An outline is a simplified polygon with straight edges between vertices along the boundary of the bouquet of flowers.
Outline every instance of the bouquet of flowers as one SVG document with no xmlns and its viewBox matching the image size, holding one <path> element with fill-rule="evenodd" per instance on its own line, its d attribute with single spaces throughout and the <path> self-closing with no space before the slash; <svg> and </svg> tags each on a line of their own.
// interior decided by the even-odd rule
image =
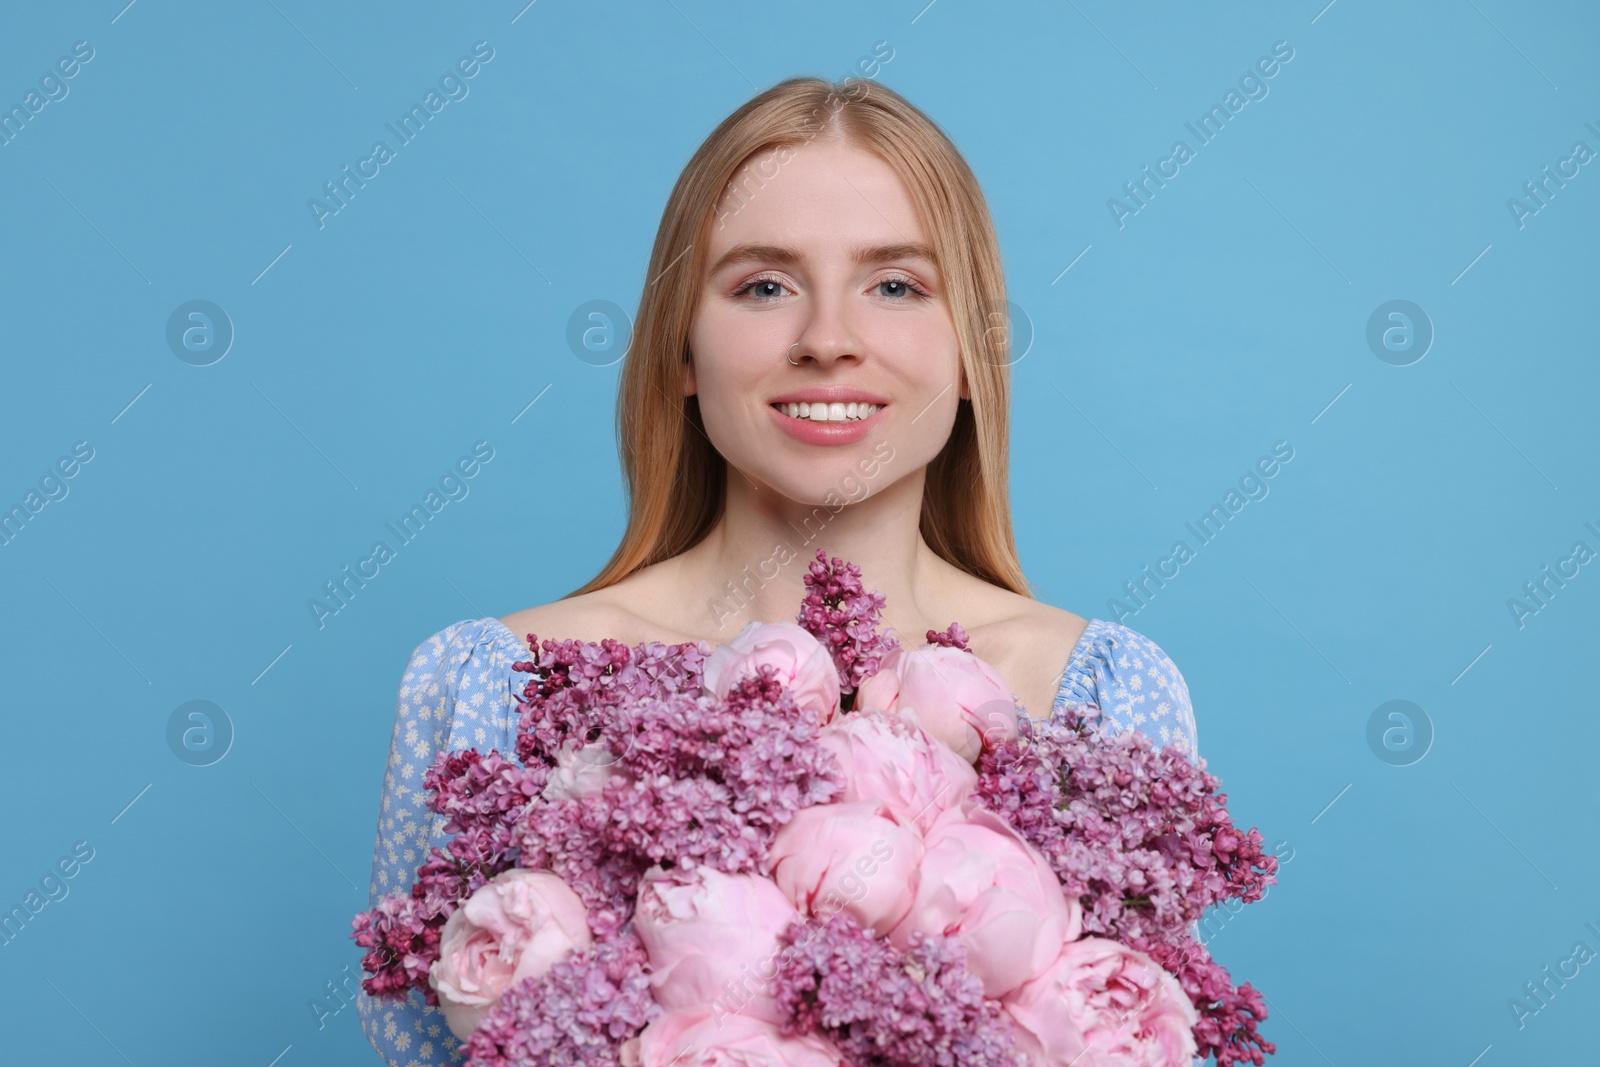
<svg viewBox="0 0 1600 1067">
<path fill-rule="evenodd" d="M 1265 1006 L 1250 984 L 1235 986 L 1190 930 L 1208 906 L 1259 899 L 1277 869 L 1257 830 L 1236 830 L 1205 766 L 1138 733 L 1109 735 L 1091 704 L 1045 723 L 1020 712 L 1003 679 L 971 651 L 959 623 L 910 650 L 877 628 L 884 597 L 863 588 L 858 567 L 818 551 L 796 623 L 751 624 L 724 646 L 545 639 L 528 662 L 514 757 L 471 749 L 441 753 L 425 777 L 429 805 L 453 836 L 424 861 L 416 884 L 352 920 L 370 996 L 401 998 L 414 986 L 442 1010 L 471 1067 L 574 1065 L 633 1067 L 1070 1067 L 1187 1065 L 1195 1055 L 1259 1065 L 1276 1048 L 1256 1031 Z"/>
</svg>

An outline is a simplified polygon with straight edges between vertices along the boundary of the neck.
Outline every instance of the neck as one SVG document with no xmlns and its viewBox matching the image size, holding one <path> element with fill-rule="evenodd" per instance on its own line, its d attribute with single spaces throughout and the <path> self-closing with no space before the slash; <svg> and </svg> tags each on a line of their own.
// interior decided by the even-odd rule
<svg viewBox="0 0 1600 1067">
<path fill-rule="evenodd" d="M 682 556 L 694 577 L 691 587 L 709 591 L 704 603 L 682 606 L 694 632 L 705 633 L 714 644 L 727 641 L 749 622 L 793 621 L 806 591 L 802 580 L 819 549 L 860 567 L 863 587 L 882 593 L 887 601 L 879 627 L 893 627 L 903 644 L 920 645 L 929 626 L 942 629 L 950 620 L 938 621 L 924 608 L 947 602 L 942 594 L 954 569 L 928 547 L 919 530 L 925 471 L 919 471 L 853 503 L 836 493 L 827 503 L 800 504 L 731 471 L 723 514 L 705 538 Z"/>
</svg>

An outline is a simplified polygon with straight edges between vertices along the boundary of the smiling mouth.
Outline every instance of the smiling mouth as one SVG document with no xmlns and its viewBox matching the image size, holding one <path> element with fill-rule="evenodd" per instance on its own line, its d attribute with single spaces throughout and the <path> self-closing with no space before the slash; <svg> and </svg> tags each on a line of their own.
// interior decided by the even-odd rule
<svg viewBox="0 0 1600 1067">
<path fill-rule="evenodd" d="M 886 405 L 854 402 L 843 403 L 801 402 L 775 403 L 770 406 L 792 418 L 818 423 L 859 421 L 868 418 Z"/>
</svg>

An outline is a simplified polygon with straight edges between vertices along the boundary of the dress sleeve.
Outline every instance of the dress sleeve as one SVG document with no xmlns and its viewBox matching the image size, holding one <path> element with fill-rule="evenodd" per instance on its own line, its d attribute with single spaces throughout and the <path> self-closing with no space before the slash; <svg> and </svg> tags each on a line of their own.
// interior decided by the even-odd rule
<svg viewBox="0 0 1600 1067">
<path fill-rule="evenodd" d="M 1112 729 L 1119 733 L 1139 728 L 1160 746 L 1173 745 L 1194 757 L 1198 755 L 1197 729 L 1187 684 L 1171 658 L 1151 639 L 1120 624 L 1094 619 L 1069 660 L 1056 701 L 1056 710 L 1067 704 L 1093 703 L 1101 709 Z"/>
<path fill-rule="evenodd" d="M 526 649 L 494 619 L 457 622 L 429 638 L 413 651 L 401 680 L 380 803 L 369 893 L 369 909 L 391 892 L 408 892 L 432 847 L 445 845 L 444 818 L 427 809 L 423 777 L 438 752 L 474 748 L 484 751 L 495 748 L 512 759 L 516 729 L 515 710 L 524 676 L 511 671 L 512 662 L 529 657 Z M 462 1062 L 461 1044 L 448 1029 L 441 1010 L 425 1005 L 423 991 L 411 989 L 405 1001 L 370 998 L 363 988 L 356 993 L 357 1013 L 363 1033 L 390 1067 L 434 1067 Z"/>
</svg>

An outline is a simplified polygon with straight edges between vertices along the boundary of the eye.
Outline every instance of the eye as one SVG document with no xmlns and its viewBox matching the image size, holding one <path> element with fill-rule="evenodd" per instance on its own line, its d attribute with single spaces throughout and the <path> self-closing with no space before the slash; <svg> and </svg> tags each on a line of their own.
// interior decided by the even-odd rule
<svg viewBox="0 0 1600 1067">
<path fill-rule="evenodd" d="M 900 275 L 896 275 L 881 280 L 875 284 L 874 288 L 881 288 L 885 286 L 899 286 L 899 292 L 893 298 L 893 302 L 907 302 L 912 294 L 924 299 L 932 296 L 927 290 L 909 278 Z"/>
<path fill-rule="evenodd" d="M 788 287 L 779 279 L 768 274 L 750 279 L 733 292 L 732 297 L 741 297 L 752 290 L 757 290 L 758 302 L 764 302 L 776 299 L 777 293 L 770 291 L 775 287 L 780 289 Z"/>
<path fill-rule="evenodd" d="M 880 294 L 890 298 L 890 302 L 907 302 L 914 296 L 921 299 L 931 298 L 931 293 L 910 278 L 898 274 L 880 280 L 872 287 L 876 290 L 881 290 L 885 287 L 893 287 L 890 291 Z M 781 290 L 789 288 L 782 280 L 770 275 L 760 275 L 745 282 L 730 294 L 736 299 L 752 292 L 756 293 L 756 302 L 769 302 L 777 299 Z"/>
</svg>

